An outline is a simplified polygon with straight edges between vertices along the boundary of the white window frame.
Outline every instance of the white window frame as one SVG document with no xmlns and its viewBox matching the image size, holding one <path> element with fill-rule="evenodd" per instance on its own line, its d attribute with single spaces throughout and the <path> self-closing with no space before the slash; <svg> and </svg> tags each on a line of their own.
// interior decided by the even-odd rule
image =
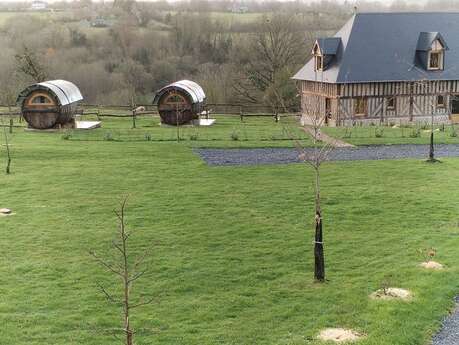
<svg viewBox="0 0 459 345">
<path fill-rule="evenodd" d="M 428 57 L 427 66 L 428 70 L 443 70 L 444 68 L 444 48 L 440 41 L 439 40 L 435 40 L 432 44 L 431 49 L 428 53 Z M 432 67 L 431 64 L 432 54 L 438 54 L 438 66 L 436 66 Z"/>
<path fill-rule="evenodd" d="M 314 69 L 316 72 L 319 71 L 323 71 L 324 63 L 324 58 L 319 45 L 318 42 L 316 42 L 313 48 L 312 52 L 314 59 Z"/>
</svg>

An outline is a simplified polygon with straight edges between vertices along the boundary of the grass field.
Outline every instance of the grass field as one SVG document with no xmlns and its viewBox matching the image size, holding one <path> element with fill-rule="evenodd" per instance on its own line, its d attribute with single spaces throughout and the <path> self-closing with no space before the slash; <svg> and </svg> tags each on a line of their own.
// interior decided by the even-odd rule
<svg viewBox="0 0 459 345">
<path fill-rule="evenodd" d="M 395 128 L 388 126 L 377 126 L 355 127 L 348 128 L 340 127 L 332 127 L 324 128 L 323 131 L 330 135 L 356 145 L 373 145 L 408 144 L 428 144 L 430 140 L 430 126 L 423 124 L 413 124 L 412 126 L 404 128 L 399 127 Z M 459 128 L 456 126 L 444 126 L 436 125 L 434 128 L 434 135 L 435 143 L 459 143 Z"/>
<path fill-rule="evenodd" d="M 51 21 L 59 21 L 66 17 L 71 16 L 71 12 L 69 11 L 50 12 L 28 11 L 19 11 L 15 12 L 11 11 L 12 12 L 0 12 L 0 27 L 3 27 L 7 22 L 13 18 L 20 20 L 26 20 L 32 18 L 36 18 L 45 19 Z"/>
<path fill-rule="evenodd" d="M 199 147 L 294 147 L 298 140 L 305 146 L 312 146 L 312 139 L 299 127 L 298 120 L 294 117 L 284 117 L 277 124 L 272 117 L 255 117 L 245 116 L 243 123 L 238 116 L 230 116 L 214 115 L 216 121 L 214 125 L 210 127 L 183 126 L 179 130 L 180 139 L 188 146 Z M 103 118 L 103 128 L 96 131 L 86 132 L 71 132 L 70 140 L 104 140 L 111 139 L 119 141 L 177 141 L 177 131 L 175 127 L 160 127 L 159 117 L 139 117 L 136 131 L 132 130 L 132 120 L 128 118 L 121 119 L 113 118 Z M 422 124 L 415 124 L 406 128 L 393 128 L 388 126 L 346 127 L 324 127 L 322 131 L 332 136 L 355 145 L 425 144 L 430 142 L 430 127 Z M 436 144 L 449 143 L 459 143 L 459 129 L 451 126 L 435 126 L 434 138 Z"/>
<path fill-rule="evenodd" d="M 150 141 L 155 142 L 170 142 L 177 141 L 178 135 L 183 145 L 193 147 L 225 148 L 230 147 L 238 148 L 251 147 L 295 147 L 298 141 L 304 146 L 312 146 L 312 140 L 299 125 L 298 119 L 293 116 L 282 117 L 280 122 L 276 123 L 272 117 L 245 116 L 243 122 L 237 115 L 223 115 L 213 114 L 211 118 L 216 118 L 215 124 L 209 127 L 185 125 L 180 127 L 177 135 L 177 129 L 173 126 L 160 126 L 159 116 L 138 116 L 136 122 L 136 129 L 133 129 L 132 118 L 101 117 L 102 123 L 102 128 L 91 131 L 66 131 L 62 134 L 67 139 L 77 141 L 107 141 L 130 142 Z M 337 127 L 322 127 L 322 132 L 355 145 L 425 144 L 430 143 L 430 126 L 418 123 L 407 127 L 373 126 Z M 434 130 L 434 140 L 436 144 L 459 144 L 459 127 L 447 125 L 435 125 Z M 129 115 L 124 110 L 106 109 L 104 113 L 123 115 Z M 13 124 L 25 127 L 25 122 L 19 123 L 16 117 Z M 98 120 L 93 116 L 84 116 L 83 120 Z M 3 124 L 8 124 L 8 119 L 2 118 Z"/>
<path fill-rule="evenodd" d="M 104 254 L 117 230 L 113 212 L 123 195 L 129 194 L 128 227 L 135 230 L 131 238 L 133 255 L 151 248 L 150 271 L 133 289 L 134 296 L 156 296 L 158 301 L 134 312 L 131 321 L 138 332 L 136 344 L 260 344 L 319 345 L 315 335 L 324 327 L 350 327 L 367 334 L 361 345 L 426 345 L 452 304 L 452 299 L 459 289 L 459 201 L 459 189 L 454 186 L 459 177 L 459 159 L 445 159 L 443 164 L 431 165 L 415 160 L 328 163 L 324 165 L 322 182 L 326 260 L 328 281 L 323 285 L 312 281 L 312 178 L 310 170 L 301 164 L 242 167 L 207 167 L 186 143 L 137 141 L 63 140 L 60 133 L 25 132 L 17 128 L 12 139 L 13 175 L 0 175 L 0 207 L 10 207 L 15 216 L 1 218 L 0 315 L 2 344 L 109 345 L 117 342 L 103 330 L 121 326 L 118 308 L 107 303 L 94 284 L 100 281 L 113 292 L 118 283 L 89 257 L 90 248 Z M 392 285 L 412 290 L 415 296 L 412 302 L 375 302 L 367 297 L 389 279 Z M 444 272 L 427 272 L 417 266 L 421 259 L 416 251 L 432 246 L 438 249 L 437 260 L 448 266 Z M 4 146 L 0 151 L 0 165 L 4 166 Z"/>
<path fill-rule="evenodd" d="M 196 147 L 294 147 L 297 141 L 306 146 L 313 144 L 310 138 L 299 126 L 297 120 L 293 117 L 283 117 L 280 123 L 275 122 L 273 117 L 253 117 L 245 116 L 243 123 L 238 116 L 221 116 L 217 115 L 215 124 L 209 127 L 185 125 L 180 127 L 177 134 L 177 128 L 173 126 L 160 126 L 159 116 L 139 116 L 136 121 L 136 129 L 132 129 L 133 123 L 131 118 L 124 118 L 102 117 L 102 128 L 90 131 L 62 131 L 62 136 L 71 141 L 103 141 L 136 142 L 144 141 L 159 142 L 176 142 L 178 135 L 184 146 Z M 14 125 L 25 126 L 25 122 L 20 123 L 15 119 Z M 85 116 L 85 120 L 98 120 L 94 117 Z M 8 120 L 4 118 L 3 123 L 7 124 Z"/>
</svg>

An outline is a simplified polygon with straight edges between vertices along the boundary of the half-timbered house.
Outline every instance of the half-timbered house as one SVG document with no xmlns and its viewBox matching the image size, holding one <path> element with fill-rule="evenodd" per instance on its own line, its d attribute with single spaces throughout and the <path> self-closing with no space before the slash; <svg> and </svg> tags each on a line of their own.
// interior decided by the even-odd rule
<svg viewBox="0 0 459 345">
<path fill-rule="evenodd" d="M 311 51 L 311 59 L 293 78 L 298 82 L 302 103 L 303 119 L 307 119 L 311 104 L 320 109 L 328 124 L 337 125 L 351 123 L 430 122 L 432 118 L 436 123 L 454 121 L 459 122 L 459 13 L 358 13 L 353 16 L 334 37 L 317 39 Z"/>
</svg>

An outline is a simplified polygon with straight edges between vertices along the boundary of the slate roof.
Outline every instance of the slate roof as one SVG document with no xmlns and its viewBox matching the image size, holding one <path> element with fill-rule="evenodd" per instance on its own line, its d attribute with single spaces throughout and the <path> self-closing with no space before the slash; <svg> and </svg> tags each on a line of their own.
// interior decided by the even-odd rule
<svg viewBox="0 0 459 345">
<path fill-rule="evenodd" d="M 321 38 L 317 39 L 317 41 L 321 50 L 322 54 L 327 55 L 336 55 L 337 52 L 340 44 L 341 43 L 341 39 L 337 37 L 333 37 L 331 38 Z"/>
<path fill-rule="evenodd" d="M 448 49 L 447 45 L 441 34 L 438 32 L 421 32 L 419 36 L 417 47 L 416 49 L 419 51 L 428 51 L 432 45 L 433 42 L 438 39 L 442 44 L 445 49 Z"/>
<path fill-rule="evenodd" d="M 323 72 L 315 72 L 312 58 L 292 79 L 301 80 L 322 81 L 332 83 L 349 83 L 430 80 L 459 80 L 459 13 L 451 13 L 420 12 L 416 13 L 360 13 L 353 16 L 334 37 L 342 39 L 334 57 Z M 441 39 L 447 49 L 445 53 L 444 70 L 438 71 L 429 71 L 422 67 L 416 52 L 424 49 L 432 42 L 435 37 Z"/>
<path fill-rule="evenodd" d="M 31 85 L 22 91 L 18 96 L 17 103 L 22 105 L 22 103 L 25 99 L 32 91 L 39 90 L 44 90 L 51 91 L 55 95 L 58 100 L 60 105 L 64 106 L 76 102 L 81 101 L 83 98 L 78 87 L 74 84 L 68 81 L 62 80 L 52 80 Z"/>
<path fill-rule="evenodd" d="M 181 90 L 188 94 L 191 98 L 193 103 L 200 103 L 204 101 L 206 97 L 204 92 L 201 86 L 193 81 L 187 80 L 181 80 L 168 85 L 157 91 L 154 99 L 153 104 L 157 104 L 161 96 L 166 92 L 170 90 L 177 89 Z"/>
</svg>

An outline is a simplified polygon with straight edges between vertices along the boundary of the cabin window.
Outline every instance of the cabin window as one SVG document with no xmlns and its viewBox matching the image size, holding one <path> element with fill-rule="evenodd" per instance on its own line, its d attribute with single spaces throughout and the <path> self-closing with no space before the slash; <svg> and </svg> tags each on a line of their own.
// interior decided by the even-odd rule
<svg viewBox="0 0 459 345">
<path fill-rule="evenodd" d="M 390 97 L 388 98 L 387 99 L 387 110 L 395 110 L 396 106 L 396 102 L 395 97 Z"/>
<path fill-rule="evenodd" d="M 180 95 L 178 94 L 171 94 L 165 99 L 164 103 L 173 104 L 181 104 L 186 103 L 185 99 Z"/>
<path fill-rule="evenodd" d="M 437 107 L 442 108 L 444 108 L 446 104 L 445 100 L 445 96 L 441 95 L 438 95 L 437 98 Z"/>
<path fill-rule="evenodd" d="M 37 95 L 29 102 L 32 104 L 53 104 L 53 103 L 50 98 L 44 95 Z"/>
<path fill-rule="evenodd" d="M 365 116 L 366 112 L 366 98 L 360 97 L 355 99 L 355 105 L 354 110 L 355 116 Z"/>
</svg>

